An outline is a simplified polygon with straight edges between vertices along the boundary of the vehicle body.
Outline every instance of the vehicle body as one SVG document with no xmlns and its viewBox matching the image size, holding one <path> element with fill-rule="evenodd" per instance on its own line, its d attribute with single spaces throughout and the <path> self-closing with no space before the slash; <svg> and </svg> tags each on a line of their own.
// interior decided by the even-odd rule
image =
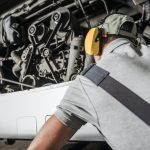
<svg viewBox="0 0 150 150">
<path fill-rule="evenodd" d="M 10 10 L 9 12 L 7 8 L 8 3 L 1 14 L 0 20 L 2 23 L 2 28 L 4 32 L 0 41 L 1 48 L 0 49 L 0 128 L 0 138 L 11 139 L 32 139 L 41 127 L 52 114 L 56 111 L 56 107 L 63 97 L 69 85 L 82 70 L 92 63 L 92 59 L 85 54 L 84 49 L 84 38 L 91 27 L 98 26 L 100 21 L 102 21 L 106 15 L 110 14 L 112 11 L 121 13 L 125 13 L 134 17 L 141 31 L 141 36 L 146 45 L 150 43 L 149 36 L 150 38 L 149 29 L 149 21 L 148 14 L 145 19 L 143 15 L 148 13 L 146 12 L 142 12 L 141 7 L 137 8 L 131 0 L 113 0 L 113 2 L 102 0 L 59 0 L 55 1 L 41 0 L 28 0 L 18 4 L 20 2 L 14 1 L 13 8 L 9 6 Z M 87 124 L 78 131 L 71 140 L 78 141 L 104 141 L 103 137 L 99 134 L 98 130 L 90 124 Z"/>
<path fill-rule="evenodd" d="M 13 139 L 31 139 L 35 136 L 37 132 L 46 121 L 55 111 L 57 106 L 63 97 L 63 96 L 67 89 L 70 83 L 66 82 L 67 83 L 60 83 L 62 84 L 48 86 L 35 89 L 28 90 L 10 93 L 0 95 L 0 108 L 1 112 L 0 117 L 0 138 Z M 104 139 L 99 135 L 99 134 L 96 128 L 89 124 L 88 124 L 80 130 L 78 132 L 72 139 L 72 140 L 79 141 L 100 141 Z"/>
</svg>

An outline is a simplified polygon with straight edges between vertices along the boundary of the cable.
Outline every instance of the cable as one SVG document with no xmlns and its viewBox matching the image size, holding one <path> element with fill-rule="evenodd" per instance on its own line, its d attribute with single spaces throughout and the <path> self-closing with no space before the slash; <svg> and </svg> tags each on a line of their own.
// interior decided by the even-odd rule
<svg viewBox="0 0 150 150">
<path fill-rule="evenodd" d="M 29 88 L 33 88 L 35 87 L 27 84 L 26 84 L 15 81 L 10 80 L 5 78 L 0 77 L 0 81 L 3 81 L 15 84 L 24 86 Z"/>
<path fill-rule="evenodd" d="M 90 21 L 89 21 L 85 11 L 82 5 L 82 4 L 81 0 L 78 0 L 78 2 L 85 17 L 85 19 L 89 29 L 91 28 L 91 26 Z"/>
<path fill-rule="evenodd" d="M 105 0 L 101 0 L 104 4 L 106 11 L 107 15 L 111 14 L 110 13 L 108 7 L 108 6 Z"/>
</svg>

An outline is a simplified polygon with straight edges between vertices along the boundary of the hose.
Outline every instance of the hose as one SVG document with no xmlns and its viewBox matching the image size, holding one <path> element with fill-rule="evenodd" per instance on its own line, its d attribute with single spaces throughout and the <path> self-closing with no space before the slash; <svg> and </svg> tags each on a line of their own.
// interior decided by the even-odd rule
<svg viewBox="0 0 150 150">
<path fill-rule="evenodd" d="M 15 84 L 24 86 L 29 88 L 33 88 L 35 87 L 27 84 L 26 84 L 15 81 L 10 80 L 5 78 L 0 77 L 0 81 L 3 81 Z"/>
<path fill-rule="evenodd" d="M 104 4 L 107 15 L 109 15 L 110 14 L 107 3 L 105 0 L 101 0 Z"/>
<path fill-rule="evenodd" d="M 89 29 L 91 28 L 91 26 L 90 21 L 89 21 L 85 11 L 82 4 L 81 0 L 78 0 L 79 6 L 80 6 L 83 13 L 85 17 L 85 20 L 87 24 Z"/>
</svg>

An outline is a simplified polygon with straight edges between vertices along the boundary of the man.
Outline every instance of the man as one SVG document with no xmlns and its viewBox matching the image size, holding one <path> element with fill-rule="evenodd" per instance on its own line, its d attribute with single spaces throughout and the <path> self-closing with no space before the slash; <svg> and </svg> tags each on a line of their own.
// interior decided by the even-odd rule
<svg viewBox="0 0 150 150">
<path fill-rule="evenodd" d="M 88 122 L 94 125 L 101 133 L 110 146 L 115 150 L 150 150 L 150 127 L 134 113 L 129 109 L 118 101 L 111 95 L 102 88 L 96 85 L 90 80 L 84 76 L 79 75 L 76 79 L 70 86 L 66 94 L 57 109 L 57 111 L 47 122 L 43 127 L 28 149 L 29 150 L 59 150 L 72 136 L 81 126 Z M 94 40 L 91 42 L 95 42 L 94 48 L 90 50 L 90 46 L 86 46 L 86 52 L 95 55 L 96 61 L 98 66 L 110 72 L 110 76 L 118 81 L 126 87 L 127 87 L 139 96 L 149 103 L 150 103 L 150 91 L 149 93 L 150 85 L 150 49 L 143 45 L 141 49 L 135 46 L 137 30 L 133 19 L 129 16 L 118 14 L 112 14 L 106 18 L 104 22 L 100 27 L 100 31 L 92 29 L 90 33 L 94 33 Z M 100 40 L 99 47 L 96 42 Z M 97 46 L 101 50 L 97 51 Z M 116 95 L 120 95 L 119 91 Z M 123 96 L 128 98 L 128 95 Z"/>
</svg>

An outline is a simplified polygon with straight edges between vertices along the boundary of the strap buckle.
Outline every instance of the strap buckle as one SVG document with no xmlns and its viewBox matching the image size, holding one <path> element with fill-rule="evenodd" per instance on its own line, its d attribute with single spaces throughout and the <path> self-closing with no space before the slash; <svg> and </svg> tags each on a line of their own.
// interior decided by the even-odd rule
<svg viewBox="0 0 150 150">
<path fill-rule="evenodd" d="M 81 75 L 82 75 L 86 77 L 96 84 L 98 86 L 109 74 L 109 72 L 101 68 L 94 64 L 90 66 L 90 67 L 83 71 Z"/>
</svg>

